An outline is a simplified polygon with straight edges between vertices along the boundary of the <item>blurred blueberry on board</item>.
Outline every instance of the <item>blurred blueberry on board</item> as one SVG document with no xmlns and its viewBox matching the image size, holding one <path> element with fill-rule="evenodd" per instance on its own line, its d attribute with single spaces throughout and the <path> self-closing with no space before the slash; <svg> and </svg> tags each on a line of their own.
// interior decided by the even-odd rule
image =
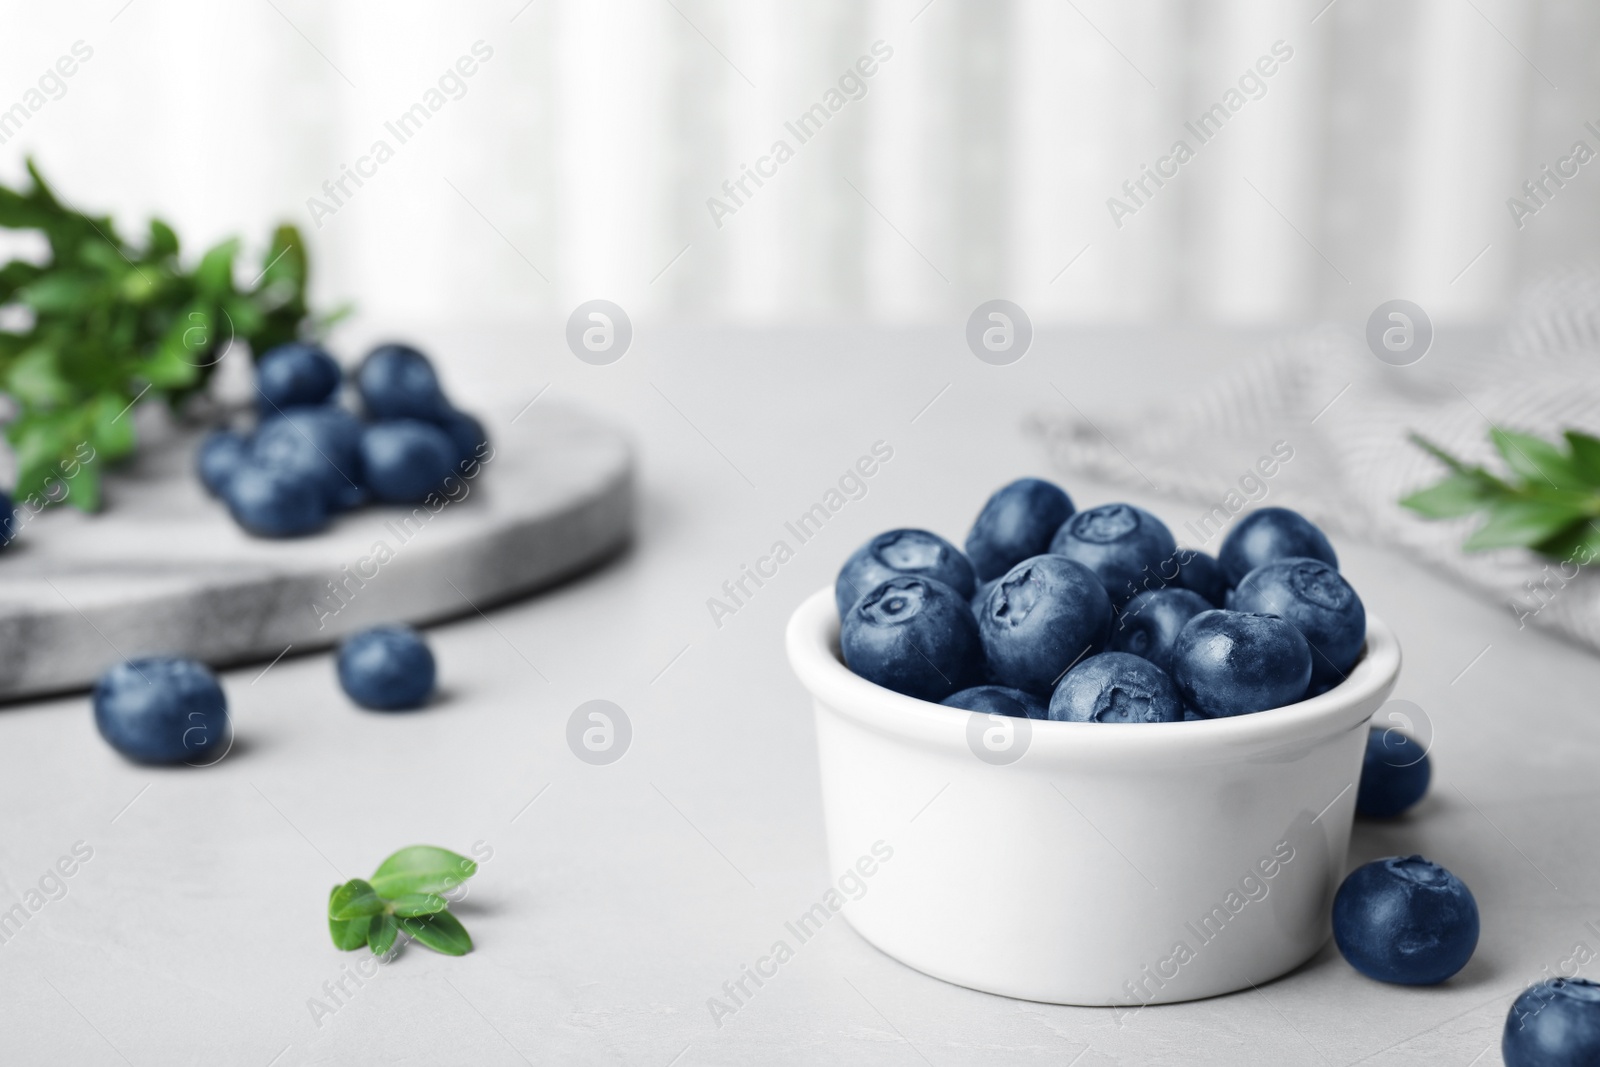
<svg viewBox="0 0 1600 1067">
<path fill-rule="evenodd" d="M 1121 652 L 1106 652 L 1082 660 L 1067 673 L 1052 695 L 1049 706 L 1049 718 L 1058 721 L 1112 723 L 1149 723 L 1182 721 L 1183 707 L 1175 686 L 1165 671 L 1140 656 Z"/>
<path fill-rule="evenodd" d="M 0 491 L 0 549 L 9 545 L 19 530 L 19 526 L 14 501 L 10 494 Z"/>
<path fill-rule="evenodd" d="M 883 687 L 916 698 L 937 702 L 956 692 L 979 685 L 983 680 L 983 650 L 967 598 L 939 580 L 912 575 L 895 575 L 875 586 L 844 614 L 840 637 L 841 649 L 847 666 L 856 674 Z"/>
<path fill-rule="evenodd" d="M 1305 638 L 1292 625 L 1277 616 L 1213 609 L 1193 616 L 1180 632 L 1172 653 L 1173 677 L 1183 699 L 1206 716 L 1221 717 L 1252 713 L 1297 702 L 1303 698 L 1311 675 L 1311 653 Z"/>
<path fill-rule="evenodd" d="M 456 449 L 456 464 L 458 470 L 471 461 L 482 460 L 488 440 L 488 436 L 481 422 L 475 417 L 451 408 L 437 423 L 451 439 Z"/>
<path fill-rule="evenodd" d="M 1014 565 L 1024 560 L 1047 552 L 1053 535 L 1074 512 L 1073 503 L 1065 492 L 1053 483 L 1038 478 L 1023 478 L 1012 482 L 995 492 L 984 505 L 966 539 L 965 549 L 978 579 L 982 582 L 1002 576 Z"/>
<path fill-rule="evenodd" d="M 240 465 L 248 461 L 250 450 L 248 439 L 228 428 L 210 431 L 202 440 L 197 450 L 197 468 L 200 480 L 205 489 L 213 496 L 221 496 L 228 481 Z"/>
<path fill-rule="evenodd" d="M 1505 1067 L 1593 1067 L 1600 1062 L 1600 985 L 1584 978 L 1558 977 L 1540 982 L 1528 988 L 1516 1000 L 1509 1011 L 1502 1038 L 1502 1055 Z"/>
<path fill-rule="evenodd" d="M 1189 619 L 1202 612 L 1212 609 L 1212 605 L 1200 594 L 1185 588 L 1170 587 L 1140 593 L 1123 606 L 1114 620 L 1108 647 L 1110 651 L 1124 652 L 1143 657 L 1170 674 L 1172 667 L 1172 652 L 1178 635 Z"/>
<path fill-rule="evenodd" d="M 436 664 L 428 645 L 415 629 L 401 624 L 374 628 L 352 635 L 340 645 L 337 656 L 337 673 L 342 688 L 354 702 L 365 708 L 388 711 L 413 709 L 424 705 L 435 690 Z"/>
<path fill-rule="evenodd" d="M 1225 538 L 1218 553 L 1218 560 L 1229 583 L 1236 586 L 1250 571 L 1275 560 L 1292 557 L 1304 557 L 1320 560 L 1337 570 L 1338 560 L 1332 545 L 1320 529 L 1295 511 L 1279 507 L 1269 507 L 1256 510 L 1242 517 Z"/>
<path fill-rule="evenodd" d="M 1112 503 L 1078 512 L 1061 525 L 1050 543 L 1048 551 L 1087 566 L 1099 578 L 1114 606 L 1120 606 L 1145 589 L 1163 587 L 1163 568 L 1170 573 L 1175 567 L 1176 543 L 1168 528 L 1152 514 L 1128 504 Z"/>
<path fill-rule="evenodd" d="M 141 763 L 174 764 L 197 758 L 229 740 L 227 701 L 216 676 L 200 662 L 179 657 L 147 657 L 117 664 L 100 677 L 93 690 L 92 701 L 96 725 L 103 738 L 122 755 Z"/>
<path fill-rule="evenodd" d="M 1196 710 L 1189 704 L 1185 703 L 1183 709 L 1183 714 L 1182 721 L 1204 721 L 1210 718 Z"/>
<path fill-rule="evenodd" d="M 1217 560 L 1206 553 L 1194 550 L 1180 549 L 1177 556 L 1178 574 L 1176 583 L 1180 586 L 1198 593 L 1214 607 L 1221 608 L 1226 606 L 1225 599 L 1229 589 L 1229 583 Z"/>
<path fill-rule="evenodd" d="M 266 468 L 254 463 L 246 463 L 237 468 L 224 489 L 224 498 L 235 521 L 248 532 L 262 537 L 295 537 L 315 532 L 327 525 L 330 513 L 321 485 L 303 476 Z"/>
<path fill-rule="evenodd" d="M 1064 557 L 1046 554 L 1021 562 L 1010 570 L 991 593 L 977 622 L 991 675 L 999 684 L 1047 696 L 1073 662 L 1103 650 L 1112 624 L 1112 605 L 1099 579 L 1086 567 Z"/>
<path fill-rule="evenodd" d="M 366 411 L 373 419 L 392 419 L 409 418 L 439 421 L 450 409 L 430 360 L 419 351 L 407 345 L 390 343 L 378 346 L 367 355 L 357 370 L 356 383 Z"/>
<path fill-rule="evenodd" d="M 1394 818 L 1415 805 L 1426 793 L 1431 777 L 1430 760 L 1422 745 L 1397 729 L 1373 727 L 1369 729 L 1356 804 L 1356 814 L 1371 818 Z"/>
<path fill-rule="evenodd" d="M 1342 955 L 1359 972 L 1378 981 L 1408 985 L 1439 984 L 1458 972 L 1471 958 L 1479 937 L 1479 913 L 1474 897 L 1460 879 L 1446 869 L 1419 856 L 1383 858 L 1360 866 L 1346 878 L 1335 895 L 1332 917 L 1335 940 Z"/>
<path fill-rule="evenodd" d="M 1232 610 L 1276 614 L 1299 629 L 1312 649 L 1312 687 L 1329 687 L 1343 681 L 1360 654 L 1365 642 L 1366 618 L 1361 598 L 1335 568 L 1320 560 L 1305 558 L 1286 558 L 1267 563 L 1249 572 L 1233 591 Z"/>
<path fill-rule="evenodd" d="M 360 439 L 361 462 L 367 488 L 377 500 L 388 503 L 421 503 L 454 472 L 456 447 L 446 432 L 430 423 L 414 419 L 399 419 L 367 425 Z"/>
<path fill-rule="evenodd" d="M 269 349 L 256 364 L 257 408 L 264 415 L 296 407 L 322 405 L 338 390 L 342 375 L 339 366 L 326 351 L 317 346 L 301 343 L 288 343 Z"/>
<path fill-rule="evenodd" d="M 964 599 L 970 599 L 975 591 L 975 579 L 971 564 L 960 550 L 938 535 L 919 529 L 895 529 L 878 534 L 863 545 L 848 559 L 839 572 L 835 585 L 836 605 L 842 620 L 857 600 L 891 577 L 903 574 L 930 578 L 949 586 Z"/>
<path fill-rule="evenodd" d="M 945 706 L 986 714 L 998 714 L 1035 719 L 1045 719 L 1049 717 L 1046 703 L 1038 697 L 1018 689 L 993 685 L 983 685 L 962 690 L 940 701 Z"/>
<path fill-rule="evenodd" d="M 257 466 L 314 483 L 330 511 L 347 510 L 365 501 L 360 447 L 363 430 L 361 422 L 349 412 L 336 406 L 291 408 L 280 415 L 264 418 L 251 442 L 251 458 Z"/>
</svg>

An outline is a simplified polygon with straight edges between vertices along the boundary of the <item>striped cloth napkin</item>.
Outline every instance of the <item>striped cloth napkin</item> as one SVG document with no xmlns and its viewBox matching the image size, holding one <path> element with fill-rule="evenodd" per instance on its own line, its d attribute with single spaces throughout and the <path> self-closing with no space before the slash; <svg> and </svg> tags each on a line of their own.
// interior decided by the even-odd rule
<svg viewBox="0 0 1600 1067">
<path fill-rule="evenodd" d="M 1439 343 L 1413 366 L 1393 367 L 1376 359 L 1360 336 L 1327 326 L 1284 338 L 1261 358 L 1182 402 L 1120 420 L 1071 411 L 1068 415 L 1035 415 L 1027 425 L 1062 471 L 1165 493 L 1190 501 L 1189 515 L 1171 524 L 1179 543 L 1215 553 L 1234 516 L 1255 506 L 1278 505 L 1295 509 L 1331 531 L 1401 548 L 1502 605 L 1524 625 L 1548 628 L 1600 652 L 1600 576 L 1517 548 L 1464 555 L 1459 547 L 1481 518 L 1426 522 L 1395 502 L 1443 476 L 1442 466 L 1406 440 L 1414 430 L 1465 460 L 1505 470 L 1487 437 L 1491 424 L 1552 439 L 1569 427 L 1600 435 L 1600 269 L 1570 270 L 1530 286 L 1521 296 L 1498 343 L 1465 355 Z"/>
</svg>

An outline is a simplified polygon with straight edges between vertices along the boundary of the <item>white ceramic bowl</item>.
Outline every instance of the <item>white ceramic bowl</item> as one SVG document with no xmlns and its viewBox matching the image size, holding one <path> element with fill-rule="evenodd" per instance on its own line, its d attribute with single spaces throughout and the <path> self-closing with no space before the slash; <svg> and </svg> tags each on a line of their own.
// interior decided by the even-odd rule
<svg viewBox="0 0 1600 1067">
<path fill-rule="evenodd" d="M 1391 692 L 1401 663 L 1393 632 L 1369 614 L 1365 654 L 1338 688 L 1292 706 L 1234 718 L 1165 724 L 1103 724 L 1021 720 L 947 708 L 888 691 L 849 672 L 839 655 L 837 614 L 831 587 L 806 599 L 788 623 L 787 649 L 792 668 L 814 699 L 822 795 L 831 866 L 842 892 L 833 899 L 863 937 L 890 955 L 927 974 L 971 988 L 1034 1001 L 1128 1007 L 1219 995 L 1278 977 L 1312 956 L 1329 937 L 1331 901 L 1344 871 L 1368 720 Z"/>
</svg>

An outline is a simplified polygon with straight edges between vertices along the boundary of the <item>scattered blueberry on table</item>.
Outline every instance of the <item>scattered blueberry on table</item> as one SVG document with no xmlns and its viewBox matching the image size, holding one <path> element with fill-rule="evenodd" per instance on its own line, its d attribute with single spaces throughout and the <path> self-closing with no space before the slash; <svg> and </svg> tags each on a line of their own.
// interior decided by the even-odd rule
<svg viewBox="0 0 1600 1067">
<path fill-rule="evenodd" d="M 1512 1005 L 1504 1028 L 1501 1049 L 1505 1067 L 1592 1067 L 1600 1062 L 1600 984 L 1583 978 L 1559 977 L 1537 983 L 1523 992 Z"/>
<path fill-rule="evenodd" d="M 230 729 L 226 697 L 215 675 L 200 662 L 179 657 L 148 657 L 126 661 L 111 668 L 97 681 L 92 696 L 94 718 L 100 734 L 116 750 L 133 761 L 152 764 L 174 764 L 202 757 L 213 749 L 228 742 Z"/>
<path fill-rule="evenodd" d="M 196 456 L 199 478 L 208 492 L 223 499 L 239 526 L 260 537 L 297 537 L 321 531 L 335 515 L 373 501 L 392 504 L 422 504 L 441 491 L 453 473 L 473 471 L 489 450 L 482 422 L 450 405 L 426 356 L 410 346 L 387 344 L 372 350 L 353 376 L 366 422 L 339 403 L 342 374 L 338 365 L 322 348 L 295 342 L 265 352 L 256 367 L 258 426 L 247 435 L 221 428 L 203 438 Z"/>
<path fill-rule="evenodd" d="M 341 687 L 354 702 L 365 708 L 384 711 L 407 710 L 423 706 L 435 691 L 436 665 L 433 654 L 420 634 L 410 626 L 392 625 L 370 629 L 351 636 L 342 643 L 337 654 L 337 674 Z"/>
<path fill-rule="evenodd" d="M 1333 549 L 1316 525 L 1286 508 L 1269 508 L 1244 516 L 1223 542 L 1220 558 L 1179 546 L 1161 519 L 1128 503 L 1108 503 L 1076 512 L 1068 493 L 1044 479 L 1022 477 L 989 496 L 965 539 L 966 552 L 929 530 L 902 527 L 874 536 L 853 553 L 839 571 L 834 589 L 845 662 L 856 674 L 898 692 L 969 710 L 1031 716 L 1041 706 L 1055 719 L 1090 722 L 1166 722 L 1203 720 L 1255 713 L 1300 702 L 1341 682 L 1361 656 L 1367 621 L 1360 597 L 1339 573 Z M 948 610 L 958 600 L 969 605 L 965 620 Z M 966 622 L 976 619 L 976 649 Z"/>
<path fill-rule="evenodd" d="M 1368 735 L 1356 802 L 1356 814 L 1371 818 L 1393 818 L 1410 809 L 1426 794 L 1431 778 L 1430 758 L 1421 744 L 1398 730 L 1372 727 Z"/>
<path fill-rule="evenodd" d="M 1474 897 L 1460 879 L 1443 867 L 1415 855 L 1380 859 L 1359 867 L 1347 877 L 1335 895 L 1332 915 L 1334 938 L 1341 954 L 1359 973 L 1380 981 L 1408 985 L 1433 985 L 1447 980 L 1465 966 L 1475 950 L 1479 935 L 1479 913 Z"/>
</svg>

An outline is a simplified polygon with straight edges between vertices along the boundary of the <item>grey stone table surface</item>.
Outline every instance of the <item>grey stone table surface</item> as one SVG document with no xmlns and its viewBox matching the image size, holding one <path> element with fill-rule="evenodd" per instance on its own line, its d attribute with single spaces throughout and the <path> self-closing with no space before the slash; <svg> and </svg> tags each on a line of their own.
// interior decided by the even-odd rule
<svg viewBox="0 0 1600 1067">
<path fill-rule="evenodd" d="M 215 767 L 156 770 L 126 764 L 97 737 L 83 694 L 0 708 L 0 1004 L 0 1062 L 95 1064 L 889 1064 L 1495 1064 L 1505 1010 L 1520 987 L 1600 941 L 1598 660 L 1530 629 L 1380 546 L 1339 542 L 1345 573 L 1402 640 L 1406 661 L 1396 696 L 1416 702 L 1434 724 L 1435 787 L 1410 818 L 1356 829 L 1351 860 L 1418 851 L 1451 867 L 1473 888 L 1483 913 L 1483 939 L 1469 967 L 1442 988 L 1401 990 L 1361 979 L 1330 948 L 1292 975 L 1247 993 L 1148 1010 L 1119 1024 L 1108 1010 L 1023 1003 L 941 984 L 883 956 L 835 920 L 728 1017 L 714 1020 L 707 1006 L 828 887 L 809 700 L 788 672 L 780 639 L 787 616 L 865 536 L 891 525 L 920 524 L 959 538 L 988 490 L 1021 473 L 1049 473 L 1022 417 L 1072 403 L 1091 417 L 1182 394 L 1258 350 L 1268 335 L 1183 330 L 1041 332 L 1025 360 L 1004 369 L 979 363 L 963 346 L 959 320 L 945 329 L 805 328 L 761 330 L 636 327 L 633 349 L 614 366 L 588 367 L 564 351 L 559 327 L 420 329 L 464 404 L 535 397 L 590 406 L 626 427 L 638 445 L 640 501 L 635 547 L 610 566 L 518 603 L 431 629 L 443 690 L 430 708 L 407 716 L 359 712 L 339 694 L 326 652 L 226 671 L 238 743 Z M 444 958 L 413 947 L 369 978 L 330 946 L 322 915 L 329 886 L 414 841 L 477 851 L 483 866 L 459 912 L 478 944 L 467 958 Z M 879 441 L 893 457 L 762 585 L 714 620 L 707 606 Z M 569 717 L 590 699 L 615 701 L 633 726 L 630 748 L 609 766 L 580 761 L 567 742 Z M 1132 494 L 1176 526 L 1190 505 Z M 1129 495 L 1085 482 L 1068 486 L 1082 503 Z M 1428 358 L 1444 360 L 1473 339 L 1443 334 Z M 939 833 L 937 802 L 910 832 Z"/>
</svg>

